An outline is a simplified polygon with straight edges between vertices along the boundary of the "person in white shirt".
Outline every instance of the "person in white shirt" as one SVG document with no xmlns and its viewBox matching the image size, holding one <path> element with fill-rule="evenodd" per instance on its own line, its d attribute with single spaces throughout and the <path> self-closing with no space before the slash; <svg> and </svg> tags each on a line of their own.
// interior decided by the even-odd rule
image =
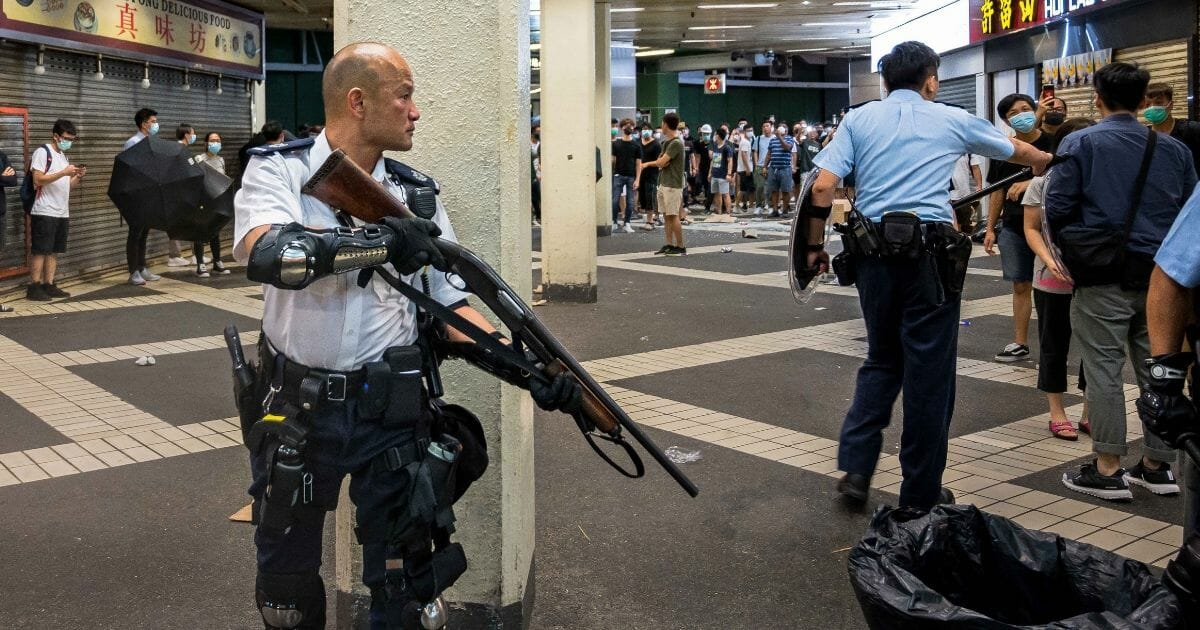
<svg viewBox="0 0 1200 630">
<path fill-rule="evenodd" d="M 60 119 L 54 122 L 52 131 L 53 143 L 37 148 L 31 157 L 31 175 L 38 194 L 30 211 L 31 255 L 30 264 L 31 280 L 27 290 L 27 299 L 38 301 L 69 297 L 69 293 L 58 288 L 55 283 L 58 254 L 65 253 L 68 236 L 70 190 L 79 184 L 86 172 L 86 167 L 70 165 L 65 153 L 77 138 L 76 128 L 70 120 Z"/>
<path fill-rule="evenodd" d="M 265 283 L 258 389 L 270 393 L 265 400 L 252 391 L 241 417 L 262 418 L 264 413 L 285 414 L 282 426 L 302 427 L 308 432 L 299 448 L 286 447 L 284 434 L 266 438 L 252 453 L 250 494 L 263 506 L 255 539 L 257 550 L 256 603 L 267 627 L 325 628 L 325 589 L 319 573 L 325 513 L 336 504 L 342 480 L 349 474 L 363 552 L 363 579 L 375 598 L 372 611 L 374 626 L 435 601 L 414 591 L 410 579 L 437 569 L 441 580 L 451 580 L 466 567 L 460 546 L 445 543 L 432 550 L 432 534 L 449 536 L 442 470 L 426 453 L 457 452 L 441 433 L 432 433 L 435 409 L 425 394 L 416 305 L 376 274 L 364 277 L 359 270 L 383 268 L 419 290 L 428 282 L 427 295 L 478 328 L 504 340 L 446 276 L 446 266 L 432 237 L 456 239 L 434 180 L 400 163 L 384 160 L 383 151 L 410 151 L 420 111 L 413 100 L 414 75 L 403 55 L 380 43 L 353 43 L 337 52 L 325 68 L 322 86 L 327 126 L 320 136 L 253 149 L 235 203 L 235 258 L 247 265 L 247 277 Z M 303 186 L 337 149 L 394 196 L 405 201 L 418 192 L 434 194 L 433 219 L 385 217 L 380 224 L 364 224 L 301 192 Z M 533 398 L 543 409 L 579 410 L 579 382 L 564 375 L 547 384 L 529 378 Z M 276 474 L 309 481 L 308 502 L 275 520 L 275 498 L 266 493 Z M 471 338 L 449 327 L 448 340 L 470 346 Z M 403 520 L 428 508 L 437 522 Z M 438 496 L 421 495 L 415 484 L 421 480 Z M 281 457 L 300 466 L 281 469 Z M 467 458 L 466 446 L 459 444 L 457 454 Z"/>
<path fill-rule="evenodd" d="M 984 161 L 982 157 L 974 154 L 964 154 L 956 162 L 951 182 L 951 201 L 957 200 L 977 191 L 982 188 L 983 177 L 981 167 Z M 979 219 L 980 204 L 977 202 L 955 210 L 959 231 L 971 235 L 974 225 Z"/>
<path fill-rule="evenodd" d="M 754 159 L 753 155 L 754 137 L 753 129 L 749 125 L 745 125 L 742 132 L 742 136 L 738 146 L 737 162 L 738 184 L 737 197 L 735 201 L 735 206 L 740 203 L 743 210 L 746 210 L 754 195 Z"/>
<path fill-rule="evenodd" d="M 126 247 L 127 268 L 130 274 L 128 282 L 134 285 L 143 285 L 148 281 L 160 280 L 161 276 L 151 273 L 146 264 L 147 243 L 150 229 L 142 226 L 129 224 Z M 135 114 L 134 120 L 138 131 L 125 142 L 122 150 L 127 150 L 148 137 L 154 136 L 160 131 L 156 111 L 149 108 L 141 108 Z M 181 258 L 177 247 L 170 257 Z"/>
</svg>

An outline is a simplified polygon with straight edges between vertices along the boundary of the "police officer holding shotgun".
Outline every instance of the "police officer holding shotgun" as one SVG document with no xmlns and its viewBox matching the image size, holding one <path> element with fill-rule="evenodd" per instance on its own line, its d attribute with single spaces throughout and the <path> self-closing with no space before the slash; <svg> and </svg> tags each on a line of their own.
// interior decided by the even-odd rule
<svg viewBox="0 0 1200 630">
<path fill-rule="evenodd" d="M 908 41 L 897 45 L 878 62 L 888 96 L 849 112 L 831 143 L 813 160 L 820 170 L 808 201 L 800 208 L 807 220 L 808 263 L 811 268 L 830 262 L 823 246 L 825 226 L 839 179 L 855 172 L 857 197 L 844 239 L 844 252 L 833 262 L 843 284 L 856 281 L 867 332 L 868 354 L 857 375 L 856 393 L 841 430 L 838 465 L 846 474 L 837 484 L 837 491 L 851 503 L 865 503 L 882 444 L 882 436 L 898 393 L 904 391 L 904 425 L 900 455 L 902 475 L 899 506 L 925 510 L 954 498 L 940 483 L 946 459 L 948 427 L 953 412 L 957 340 L 962 285 L 972 243 L 955 230 L 946 186 L 958 157 L 967 152 L 1030 165 L 1040 174 L 1049 164 L 1052 156 L 1018 140 L 1007 138 L 987 121 L 954 107 L 934 103 L 938 88 L 939 56 L 925 44 Z"/>
<path fill-rule="evenodd" d="M 476 420 L 432 400 L 431 360 L 416 306 L 369 269 L 387 269 L 478 327 L 506 341 L 442 274 L 428 270 L 446 268 L 433 239 L 455 239 L 442 202 L 425 203 L 430 218 L 389 218 L 367 226 L 300 192 L 304 183 L 335 149 L 341 149 L 393 195 L 415 207 L 417 199 L 436 200 L 437 182 L 381 155 L 386 150 L 408 151 L 420 112 L 413 100 L 413 72 L 398 51 L 380 44 L 360 43 L 344 47 L 328 63 L 322 85 L 327 127 L 320 136 L 256 149 L 236 198 L 235 256 L 248 265 L 248 277 L 264 283 L 264 314 L 256 375 L 235 358 L 235 391 L 251 457 L 256 520 L 257 574 L 255 598 L 266 628 L 325 628 L 325 590 L 319 573 L 325 512 L 335 509 L 342 478 L 351 475 L 350 498 L 358 508 L 356 533 L 364 551 L 364 583 L 372 590 L 371 628 L 438 628 L 446 622 L 439 596 L 467 567 L 461 545 L 450 542 L 453 517 L 450 507 L 464 489 L 465 464 L 487 462 Z M 578 382 L 562 374 L 554 380 L 530 379 L 530 391 L 541 408 L 578 412 L 581 394 Z M 470 343 L 470 338 L 451 328 L 446 334 L 451 342 Z"/>
</svg>

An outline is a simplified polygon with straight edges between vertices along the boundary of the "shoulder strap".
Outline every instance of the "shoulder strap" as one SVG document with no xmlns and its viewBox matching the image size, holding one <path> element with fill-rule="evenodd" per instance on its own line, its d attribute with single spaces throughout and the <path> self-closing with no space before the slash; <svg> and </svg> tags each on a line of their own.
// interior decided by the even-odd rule
<svg viewBox="0 0 1200 630">
<path fill-rule="evenodd" d="M 1149 168 L 1157 142 L 1157 133 L 1152 129 L 1148 129 L 1148 138 L 1138 175 L 1134 183 L 1133 195 L 1130 208 L 1127 212 L 1124 227 L 1125 238 L 1128 239 L 1136 213 L 1139 208 Z"/>
</svg>

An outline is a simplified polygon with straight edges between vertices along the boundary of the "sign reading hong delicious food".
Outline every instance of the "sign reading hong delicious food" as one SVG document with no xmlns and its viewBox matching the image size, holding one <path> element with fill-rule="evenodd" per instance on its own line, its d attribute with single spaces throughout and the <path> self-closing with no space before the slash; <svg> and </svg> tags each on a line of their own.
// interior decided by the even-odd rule
<svg viewBox="0 0 1200 630">
<path fill-rule="evenodd" d="M 1054 22 L 1067 17 L 1078 15 L 1097 9 L 1122 3 L 1127 0 L 969 0 L 970 42 L 974 43 L 1039 25 Z"/>
<path fill-rule="evenodd" d="M 262 14 L 213 0 L 0 0 L 0 36 L 68 48 L 149 60 L 255 79 L 263 79 L 263 55 L 264 19 Z"/>
</svg>

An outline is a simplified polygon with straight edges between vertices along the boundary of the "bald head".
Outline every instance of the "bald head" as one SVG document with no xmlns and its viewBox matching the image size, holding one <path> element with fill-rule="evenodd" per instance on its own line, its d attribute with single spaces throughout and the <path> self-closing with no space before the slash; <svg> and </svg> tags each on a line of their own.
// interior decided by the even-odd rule
<svg viewBox="0 0 1200 630">
<path fill-rule="evenodd" d="M 335 54 L 325 69 L 322 85 L 322 94 L 327 119 L 339 118 L 349 113 L 355 98 L 347 98 L 352 89 L 357 88 L 364 99 L 369 99 L 392 83 L 399 81 L 411 81 L 412 74 L 407 62 L 399 52 L 383 44 L 372 42 L 362 42 L 347 45 Z"/>
</svg>

